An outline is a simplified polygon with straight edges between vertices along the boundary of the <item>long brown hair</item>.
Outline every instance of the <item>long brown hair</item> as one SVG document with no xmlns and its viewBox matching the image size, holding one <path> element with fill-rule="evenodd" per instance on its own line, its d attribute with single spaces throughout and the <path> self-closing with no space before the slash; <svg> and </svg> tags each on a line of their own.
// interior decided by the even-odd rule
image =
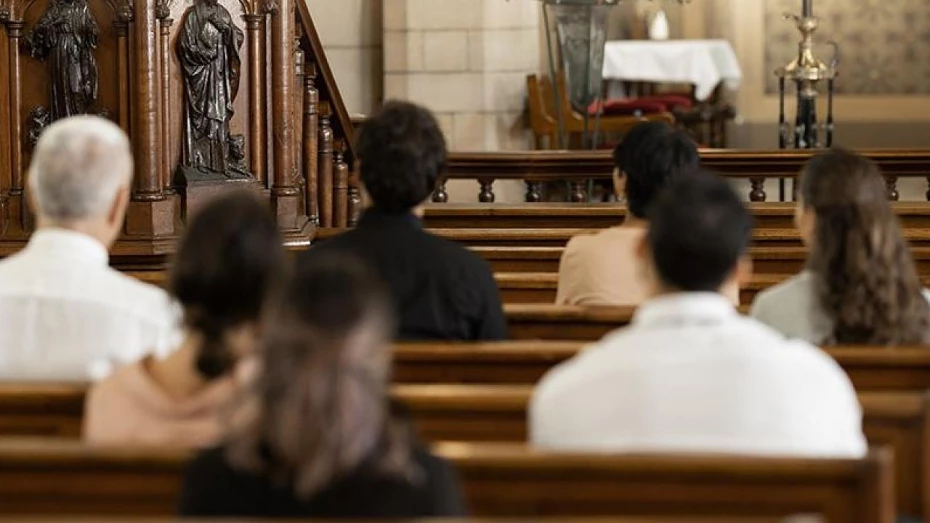
<svg viewBox="0 0 930 523">
<path fill-rule="evenodd" d="M 255 397 L 254 412 L 230 443 L 229 457 L 233 465 L 269 476 L 278 483 L 291 485 L 299 497 L 310 497 L 341 477 L 360 468 L 381 475 L 413 480 L 410 434 L 406 426 L 391 415 L 388 402 L 393 324 L 388 299 L 380 281 L 357 258 L 324 251 L 310 255 L 300 263 L 292 280 L 267 313 L 266 335 Z"/>
<path fill-rule="evenodd" d="M 814 213 L 815 221 L 808 268 L 815 276 L 816 295 L 819 304 L 833 323 L 833 333 L 823 344 L 860 344 L 883 345 L 919 344 L 930 342 L 930 308 L 922 293 L 922 285 L 895 215 L 888 201 L 884 179 L 877 165 L 862 156 L 843 150 L 832 150 L 815 156 L 804 168 L 801 181 L 801 196 L 805 211 Z"/>
</svg>

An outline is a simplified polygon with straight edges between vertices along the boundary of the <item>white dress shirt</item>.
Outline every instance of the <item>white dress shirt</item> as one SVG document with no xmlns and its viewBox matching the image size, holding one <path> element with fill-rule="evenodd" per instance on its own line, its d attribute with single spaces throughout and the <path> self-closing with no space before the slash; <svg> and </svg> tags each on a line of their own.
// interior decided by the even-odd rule
<svg viewBox="0 0 930 523">
<path fill-rule="evenodd" d="M 726 298 L 712 293 L 686 293 L 657 298 L 642 304 L 629 327 L 618 330 L 547 374 L 536 388 L 530 409 L 531 441 L 540 447 L 571 451 L 724 453 L 749 455 L 780 456 L 859 457 L 868 450 L 861 428 L 861 410 L 852 384 L 837 363 L 822 351 L 803 341 L 788 341 L 779 333 L 754 320 L 740 316 Z"/>
<path fill-rule="evenodd" d="M 790 338 L 795 338 L 819 345 L 832 336 L 834 323 L 821 308 L 817 300 L 813 272 L 804 271 L 783 282 L 760 293 L 753 302 L 750 315 L 754 318 L 782 333 Z M 930 301 L 930 293 L 924 289 L 923 296 Z"/>
<path fill-rule="evenodd" d="M 108 373 L 114 365 L 132 362 L 150 352 L 162 354 L 177 344 L 180 335 L 178 310 L 165 291 L 141 282 L 108 267 L 108 252 L 98 241 L 86 235 L 60 229 L 43 229 L 35 233 L 24 250 L 0 262 L 0 380 L 82 380 L 99 378 Z"/>
</svg>

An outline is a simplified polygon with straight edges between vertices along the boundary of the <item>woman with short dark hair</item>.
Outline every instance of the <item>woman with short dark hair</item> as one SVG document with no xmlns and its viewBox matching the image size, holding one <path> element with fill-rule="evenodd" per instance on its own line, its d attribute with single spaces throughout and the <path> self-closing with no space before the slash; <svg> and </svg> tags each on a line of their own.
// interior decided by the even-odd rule
<svg viewBox="0 0 930 523">
<path fill-rule="evenodd" d="M 185 516 L 274 517 L 392 517 L 397 518 L 460 515 L 464 512 L 457 479 L 450 467 L 418 444 L 408 424 L 388 402 L 393 324 L 388 297 L 377 278 L 356 258 L 337 252 L 326 252 L 307 259 L 269 313 L 257 387 L 236 417 L 238 426 L 224 445 L 201 454 L 187 469 L 180 510 Z"/>
<path fill-rule="evenodd" d="M 802 238 L 810 251 L 805 271 L 783 283 L 759 295 L 753 305 L 752 315 L 789 336 L 824 345 L 849 344 L 888 345 L 923 344 L 930 342 L 930 305 L 887 195 L 884 179 L 877 165 L 860 155 L 845 150 L 831 150 L 816 156 L 808 162 L 802 173 L 796 219 Z"/>
<path fill-rule="evenodd" d="M 87 400 L 84 435 L 88 441 L 98 443 L 137 443 L 203 447 L 213 445 L 223 434 L 222 411 L 236 391 L 236 368 L 239 360 L 253 352 L 260 330 L 260 316 L 267 297 L 281 277 L 286 265 L 286 257 L 274 218 L 267 204 L 251 193 L 236 192 L 209 202 L 193 219 L 180 245 L 170 279 L 170 292 L 182 307 L 186 334 L 180 346 L 164 359 L 149 357 L 122 369 L 92 388 Z"/>
</svg>

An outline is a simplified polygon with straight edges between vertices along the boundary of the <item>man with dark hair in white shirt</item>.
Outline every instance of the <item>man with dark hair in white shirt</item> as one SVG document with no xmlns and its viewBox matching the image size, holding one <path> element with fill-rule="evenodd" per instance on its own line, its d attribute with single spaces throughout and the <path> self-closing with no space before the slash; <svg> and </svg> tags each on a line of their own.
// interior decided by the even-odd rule
<svg viewBox="0 0 930 523">
<path fill-rule="evenodd" d="M 110 268 L 108 251 L 121 231 L 129 199 L 133 165 L 129 140 L 118 126 L 100 117 L 82 116 L 60 120 L 48 128 L 37 143 L 28 175 L 28 197 L 37 218 L 37 229 L 24 250 L 0 262 L 0 379 L 65 379 L 84 380 L 103 376 L 116 364 L 132 362 L 148 352 L 165 350 L 174 344 L 178 327 L 176 308 L 163 290 L 136 280 Z"/>
<path fill-rule="evenodd" d="M 868 449 L 861 428 L 861 409 L 849 378 L 828 355 L 806 342 L 786 340 L 782 335 L 755 320 L 742 316 L 719 290 L 748 278 L 751 268 L 746 254 L 752 225 L 749 213 L 725 181 L 709 174 L 680 178 L 667 189 L 650 213 L 649 231 L 638 249 L 652 295 L 638 310 L 630 327 L 614 332 L 545 376 L 536 389 L 530 409 L 531 440 L 537 446 L 561 450 L 592 451 L 721 453 L 772 456 L 857 457 Z"/>
</svg>

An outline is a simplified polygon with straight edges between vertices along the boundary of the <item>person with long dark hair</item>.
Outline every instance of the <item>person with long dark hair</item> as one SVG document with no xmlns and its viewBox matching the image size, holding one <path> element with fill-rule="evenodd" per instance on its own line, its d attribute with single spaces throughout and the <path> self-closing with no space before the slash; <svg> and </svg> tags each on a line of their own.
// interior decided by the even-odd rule
<svg viewBox="0 0 930 523">
<path fill-rule="evenodd" d="M 186 516 L 268 517 L 392 517 L 397 518 L 463 515 L 464 509 L 456 475 L 447 463 L 433 456 L 417 442 L 410 427 L 389 401 L 392 335 L 395 327 L 388 294 L 375 274 L 352 254 L 329 250 L 304 260 L 278 300 L 267 312 L 267 326 L 255 389 L 234 416 L 236 428 L 224 444 L 199 455 L 189 466 L 184 482 L 180 511 Z"/>
<path fill-rule="evenodd" d="M 259 320 L 265 301 L 285 270 L 286 257 L 273 215 L 265 202 L 249 192 L 236 192 L 212 201 L 195 215 L 181 243 L 171 275 L 170 292 L 182 306 L 186 335 L 180 346 L 164 359 L 149 357 L 123 368 L 91 389 L 87 402 L 84 431 L 85 438 L 92 443 L 135 443 L 203 447 L 214 445 L 224 432 L 225 409 L 235 395 L 240 381 L 235 374 L 240 361 L 254 352 L 261 327 Z"/>
<path fill-rule="evenodd" d="M 796 222 L 804 242 L 810 251 L 805 271 L 759 295 L 753 305 L 752 315 L 787 335 L 823 345 L 849 344 L 890 345 L 923 344 L 930 342 L 930 305 L 892 208 L 887 199 L 884 179 L 877 165 L 862 156 L 843 150 L 832 150 L 819 154 L 809 161 L 802 172 Z"/>
</svg>

